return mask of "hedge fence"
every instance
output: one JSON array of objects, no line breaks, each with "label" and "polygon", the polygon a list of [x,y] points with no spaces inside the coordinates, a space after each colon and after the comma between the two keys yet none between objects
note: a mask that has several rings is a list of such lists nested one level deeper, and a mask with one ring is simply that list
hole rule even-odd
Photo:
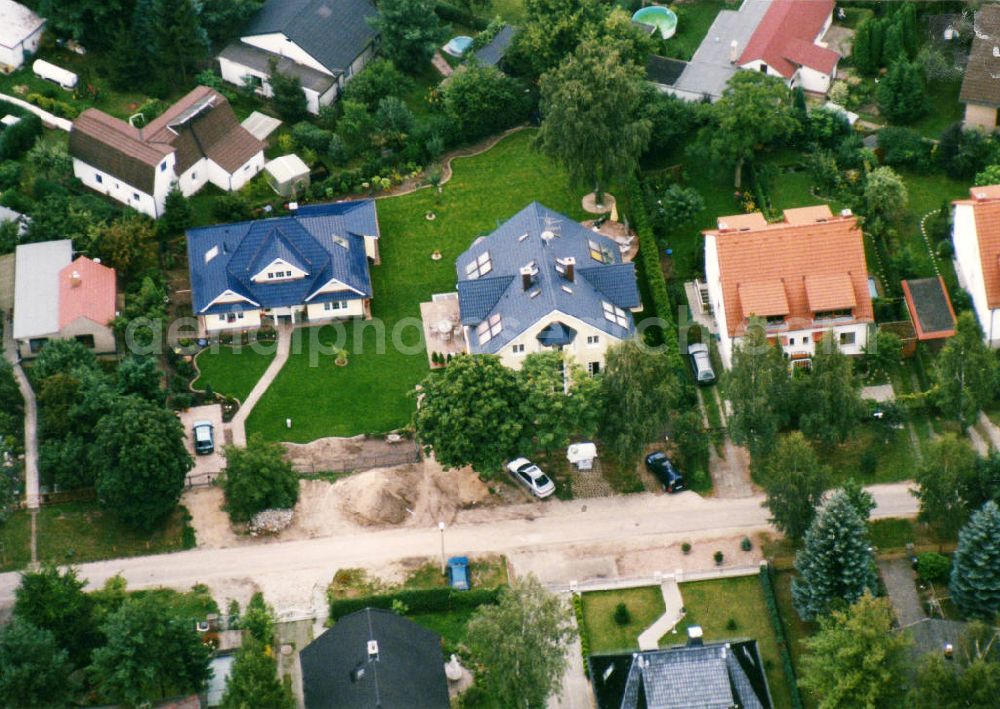
[{"label": "hedge fence", "polygon": [[802,709],[803,705],[785,632],[773,585],[771,566],[767,564],[761,566],[759,575],[763,593],[772,627],[774,631],[785,675],[788,681],[793,709]]},{"label": "hedge fence", "polygon": [[329,598],[330,622],[335,621],[351,613],[368,608],[392,610],[394,601],[398,601],[405,605],[408,613],[423,613],[444,612],[463,609],[474,609],[484,605],[496,603],[502,587],[491,589],[476,589],[465,591],[457,591],[449,587],[441,587],[429,589],[404,589],[390,593],[350,598]]}]

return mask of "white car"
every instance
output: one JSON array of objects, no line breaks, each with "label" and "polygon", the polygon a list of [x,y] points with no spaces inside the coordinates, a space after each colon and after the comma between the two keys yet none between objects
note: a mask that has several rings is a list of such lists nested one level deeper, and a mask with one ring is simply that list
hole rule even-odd
[{"label": "white car", "polygon": [[529,460],[522,457],[508,463],[507,468],[516,480],[527,487],[534,496],[540,499],[546,498],[555,492],[555,484],[548,476]]},{"label": "white car", "polygon": [[697,343],[689,346],[688,351],[698,384],[710,384],[714,382],[716,377],[713,369],[711,363],[708,346],[702,343]]}]

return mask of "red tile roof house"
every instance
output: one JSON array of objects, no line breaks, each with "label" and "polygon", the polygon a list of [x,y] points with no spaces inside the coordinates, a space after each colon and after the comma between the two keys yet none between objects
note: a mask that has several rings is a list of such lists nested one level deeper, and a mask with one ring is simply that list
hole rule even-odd
[{"label": "red tile roof house", "polygon": [[823,94],[828,92],[832,81],[835,77],[840,54],[819,43],[832,24],[835,0],[773,0],[736,63],[743,69],[758,71],[783,78],[791,87],[801,86],[802,90]]},{"label": "red tile roof house", "polygon": [[842,352],[861,355],[874,319],[862,233],[850,211],[835,217],[826,205],[785,210],[783,221],[769,224],[760,212],[718,218],[718,229],[705,232],[705,268],[709,302],[719,326],[719,351],[726,369],[731,366],[734,347],[744,335],[751,315],[766,320],[769,339],[782,347],[791,360],[805,362],[814,354],[817,343],[828,337],[834,337]]},{"label": "red tile roof house", "polygon": [[237,120],[229,103],[220,93],[200,85],[140,130],[95,108],[87,109],[74,121],[70,136],[70,153],[73,159],[74,175],[87,186],[154,218],[162,215],[167,194],[175,181],[185,196],[191,196],[209,182],[226,191],[238,190],[263,169],[265,144],[249,133]]},{"label": "red tile roof house", "polygon": [[956,270],[960,285],[968,291],[972,299],[973,307],[987,343],[995,348],[1000,347],[1000,185],[970,188],[970,199],[953,201],[954,211],[952,235],[955,253]]},{"label": "red tile roof house", "polygon": [[72,241],[66,240],[18,245],[15,256],[15,297],[13,334],[21,358],[35,357],[50,339],[76,339],[98,354],[107,354],[116,352],[116,340],[110,324],[116,315],[116,275],[114,270],[84,256],[73,259]]}]

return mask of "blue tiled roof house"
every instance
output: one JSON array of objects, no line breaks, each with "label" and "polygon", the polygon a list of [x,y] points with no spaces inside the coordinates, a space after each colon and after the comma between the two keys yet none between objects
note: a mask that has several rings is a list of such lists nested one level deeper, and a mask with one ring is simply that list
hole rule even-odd
[{"label": "blue tiled roof house", "polygon": [[370,316],[371,283],[368,260],[378,263],[379,228],[374,200],[356,201],[303,206],[290,216],[197,228],[187,231],[187,240],[193,309],[204,333],[258,328],[266,317],[295,323]]},{"label": "blue tiled roof house", "polygon": [[525,355],[553,348],[564,350],[593,373],[601,371],[607,346],[634,335],[635,327],[631,312],[642,308],[633,264],[623,262],[619,244],[534,201],[489,235],[478,239],[457,261],[459,310],[469,352],[498,355],[505,364],[518,369]]}]

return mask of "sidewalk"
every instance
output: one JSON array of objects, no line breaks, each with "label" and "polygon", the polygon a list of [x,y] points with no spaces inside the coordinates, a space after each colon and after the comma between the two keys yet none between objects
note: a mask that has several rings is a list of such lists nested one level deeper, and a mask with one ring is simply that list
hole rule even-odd
[{"label": "sidewalk", "polygon": [[9,319],[4,322],[3,333],[3,346],[4,356],[11,365],[24,401],[24,438],[25,462],[24,467],[26,504],[29,509],[37,509],[40,504],[40,490],[38,465],[37,410],[35,394],[19,362],[15,343],[13,339],[13,323]]},{"label": "sidewalk", "polygon": [[282,324],[277,326],[277,350],[274,358],[239,409],[229,424],[233,444],[245,448],[247,439],[245,427],[246,421],[256,404],[267,390],[287,361],[290,353],[291,338],[294,330],[291,326]]}]

